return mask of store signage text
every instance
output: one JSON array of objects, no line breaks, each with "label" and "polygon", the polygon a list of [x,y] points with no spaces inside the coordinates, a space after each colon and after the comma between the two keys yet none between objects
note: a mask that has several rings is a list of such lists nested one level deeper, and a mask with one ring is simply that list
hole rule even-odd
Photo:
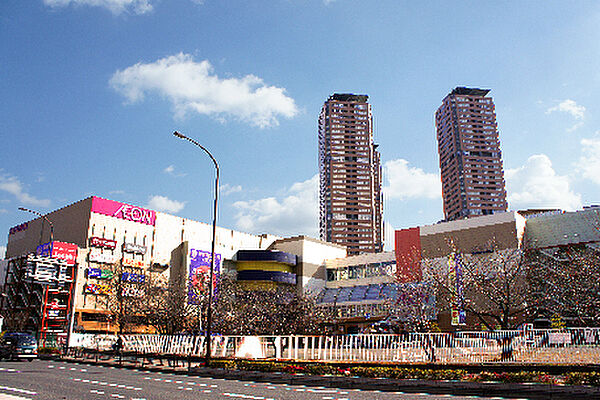
[{"label": "store signage text", "polygon": [[127,259],[124,258],[122,261],[122,265],[124,266],[128,266],[137,268],[141,268],[145,267],[145,263],[142,261],[137,260]]},{"label": "store signage text", "polygon": [[124,243],[122,247],[122,251],[125,252],[137,254],[145,254],[147,250],[147,247],[142,245],[131,243]]},{"label": "store signage text", "polygon": [[90,246],[95,247],[110,249],[115,249],[116,247],[117,242],[114,240],[107,239],[98,237],[90,237],[89,242]]},{"label": "store signage text", "polygon": [[145,281],[146,276],[142,274],[131,273],[129,272],[123,272],[121,276],[121,281],[123,282],[136,283],[144,283]]},{"label": "store signage text", "polygon": [[92,210],[90,211],[97,213],[135,222],[155,226],[156,214],[155,211],[110,200],[104,199],[97,197],[93,197],[92,202]]},{"label": "store signage text", "polygon": [[114,272],[112,270],[96,268],[88,268],[88,278],[103,279],[110,279],[114,276]]},{"label": "store signage text", "polygon": [[108,295],[112,293],[111,289],[109,285],[101,284],[87,284],[84,289],[84,293],[89,294],[104,295]]},{"label": "store signage text", "polygon": [[70,265],[74,265],[76,262],[78,246],[74,244],[55,241],[54,242],[50,242],[37,246],[36,250],[36,254],[39,256],[62,260],[66,262]]},{"label": "store signage text", "polygon": [[97,253],[94,252],[89,254],[89,261],[94,262],[108,264],[112,264],[116,262],[117,261],[117,257],[116,256],[111,254]]},{"label": "store signage text", "polygon": [[135,286],[136,285],[125,284],[121,289],[122,296],[127,297],[141,298],[145,296],[145,291],[143,287]]}]

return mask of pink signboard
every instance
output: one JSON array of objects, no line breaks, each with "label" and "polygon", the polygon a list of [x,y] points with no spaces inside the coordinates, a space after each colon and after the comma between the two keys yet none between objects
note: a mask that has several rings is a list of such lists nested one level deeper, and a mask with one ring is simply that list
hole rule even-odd
[{"label": "pink signboard", "polygon": [[135,222],[155,226],[156,212],[152,210],[148,210],[143,208],[114,201],[96,197],[92,197],[92,207],[91,211],[97,213],[114,217]]},{"label": "pink signboard", "polygon": [[38,246],[36,250],[36,254],[45,257],[49,257],[66,261],[70,265],[75,265],[77,257],[78,246],[74,244],[55,241]]}]

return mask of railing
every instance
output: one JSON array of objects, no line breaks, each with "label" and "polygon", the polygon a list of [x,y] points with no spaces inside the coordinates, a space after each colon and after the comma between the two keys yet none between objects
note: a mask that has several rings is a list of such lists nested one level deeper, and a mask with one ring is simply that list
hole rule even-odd
[{"label": "railing", "polygon": [[[574,364],[600,364],[600,328],[574,328],[560,330],[503,331],[483,332],[430,333],[342,335],[324,336],[213,336],[211,347],[213,357],[236,358],[363,362],[466,364],[481,363],[517,363],[526,364],[549,363]],[[123,342],[123,352],[133,352],[139,354],[153,354],[201,357],[204,353],[204,336],[182,335],[131,335],[121,335]],[[70,347],[98,350],[111,350],[117,339],[116,335],[75,334],[71,334]]]}]

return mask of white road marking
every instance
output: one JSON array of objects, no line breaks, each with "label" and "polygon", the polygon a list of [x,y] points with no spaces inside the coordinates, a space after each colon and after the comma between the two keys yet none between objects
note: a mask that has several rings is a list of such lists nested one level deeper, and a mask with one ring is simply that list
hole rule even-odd
[{"label": "white road marking", "polygon": [[0,389],[20,393],[32,395],[37,395],[37,393],[35,392],[23,389],[17,388],[8,387],[4,386],[0,386]]},{"label": "white road marking", "polygon": [[0,392],[0,400],[30,400],[30,398],[28,398],[17,396],[10,395],[6,394],[1,394]]},{"label": "white road marking", "polygon": [[260,396],[247,395],[245,394],[233,393],[223,393],[224,396],[229,397],[234,397],[247,399],[258,400],[268,400],[264,397]]}]

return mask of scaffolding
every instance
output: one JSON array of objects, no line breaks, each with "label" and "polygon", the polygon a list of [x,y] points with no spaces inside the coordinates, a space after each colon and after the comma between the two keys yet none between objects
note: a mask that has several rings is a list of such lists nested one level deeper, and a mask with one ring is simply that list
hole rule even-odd
[{"label": "scaffolding", "polygon": [[6,279],[4,284],[1,308],[4,315],[10,315],[21,320],[20,330],[34,332],[38,335],[39,347],[60,347],[65,345],[70,324],[70,313],[74,287],[76,264],[70,264],[65,261],[52,258],[33,255],[14,257],[8,261]]}]

